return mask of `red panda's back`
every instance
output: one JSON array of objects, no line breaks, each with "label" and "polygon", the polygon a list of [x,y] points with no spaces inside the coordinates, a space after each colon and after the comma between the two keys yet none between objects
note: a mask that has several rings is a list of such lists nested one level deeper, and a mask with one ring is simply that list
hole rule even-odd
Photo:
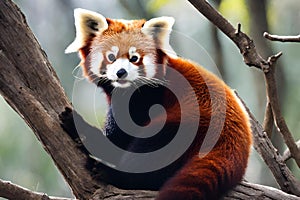
[{"label": "red panda's back", "polygon": [[[190,157],[186,164],[165,184],[160,194],[158,199],[217,199],[229,189],[238,183],[242,178],[246,170],[251,144],[251,130],[248,115],[241,103],[232,90],[221,80],[205,69],[192,62],[179,58],[168,58],[169,67],[175,69],[183,75],[189,82],[193,88],[196,95],[199,106],[200,116],[199,127],[196,139],[190,149],[188,154]],[[193,101],[193,99],[189,99],[189,95],[186,95],[182,101]],[[188,121],[193,120],[193,118],[186,120]]]}]

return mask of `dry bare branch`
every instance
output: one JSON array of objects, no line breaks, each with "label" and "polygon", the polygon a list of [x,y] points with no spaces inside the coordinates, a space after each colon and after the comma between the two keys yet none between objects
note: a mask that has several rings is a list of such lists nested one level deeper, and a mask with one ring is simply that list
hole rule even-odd
[{"label": "dry bare branch", "polygon": [[251,183],[245,182],[243,181],[236,187],[224,197],[224,200],[231,200],[252,199],[262,200],[260,199],[267,200],[274,200],[278,199],[291,200],[299,200],[300,198],[296,196],[287,194],[283,192],[280,190],[266,186]]},{"label": "dry bare branch", "polygon": [[58,168],[67,181],[76,197],[82,199],[87,199],[99,187],[99,183],[95,181],[89,171],[84,168],[87,162],[88,156],[80,151],[77,147],[76,143],[67,135],[60,125],[59,114],[65,110],[65,107],[71,107],[71,106],[53,68],[51,66],[45,54],[27,24],[25,17],[17,6],[11,0],[0,0],[0,7],[0,93],[12,108],[20,115],[33,131],[42,144],[44,148],[51,157]]},{"label": "dry bare branch", "polygon": [[291,132],[290,131],[283,117],[280,109],[280,105],[278,97],[278,92],[275,74],[276,61],[282,54],[283,53],[279,53],[276,55],[272,56],[268,58],[269,67],[269,71],[265,74],[267,93],[268,99],[270,103],[275,123],[275,125],[283,137],[284,140],[290,151],[292,156],[295,160],[299,168],[300,166],[300,151],[297,146]]},{"label": "dry bare branch", "polygon": [[[267,18],[267,0],[245,0],[249,10],[250,30],[249,34],[253,39],[255,41],[255,45],[257,49],[262,56],[267,56],[273,54],[272,48],[262,35],[263,32],[268,30],[269,26]],[[264,107],[263,103],[266,97],[264,89],[261,85],[264,85],[264,79],[262,79],[261,73],[253,73],[255,80],[255,84],[257,92],[257,99],[258,101],[257,106],[261,109]],[[263,124],[264,129],[270,138],[273,131],[274,124],[273,115],[270,103],[267,97],[267,102],[266,107]],[[286,84],[285,83],[285,79],[281,77],[280,82],[280,86],[284,88]],[[283,70],[278,67],[277,73],[283,73]]]},{"label": "dry bare branch", "polygon": [[262,35],[266,38],[272,41],[288,42],[300,42],[300,34],[296,36],[286,36],[272,35],[266,32]]},{"label": "dry bare branch", "polygon": [[[256,120],[254,116],[249,109],[242,99],[240,98],[248,113],[250,117],[253,136],[254,142],[254,148],[259,154],[270,169],[274,176],[277,182],[283,191],[295,194],[300,196],[300,183],[295,177],[289,169],[275,147],[273,145],[260,123]],[[239,97],[237,93],[235,94]]]},{"label": "dry bare branch", "polygon": [[[276,200],[282,200],[280,199],[289,200],[299,200],[300,198],[294,195],[291,195],[274,188],[269,187],[257,184],[250,183],[243,181],[237,186],[222,199],[227,200],[246,200],[253,199]],[[138,191],[135,191],[117,190],[114,188],[112,188],[113,194],[112,193],[108,187],[107,194],[103,194],[102,192],[100,196],[96,195],[96,199],[113,200],[120,200],[118,199],[127,200],[138,199],[149,200],[153,200],[156,195],[156,192],[145,191],[144,193],[139,193],[142,195],[138,196],[134,193]]]},{"label": "dry bare branch", "polygon": [[[290,159],[291,157],[291,153],[289,149],[286,149],[283,154],[282,157],[284,161],[286,161]],[[300,150],[300,141],[299,139],[296,143],[299,150]]]},{"label": "dry bare branch", "polygon": [[282,55],[279,54],[269,57],[267,61],[262,58],[258,53],[252,40],[244,33],[240,31],[240,25],[237,30],[224,18],[205,0],[187,0],[190,2],[208,19],[214,24],[234,42],[240,50],[246,64],[250,66],[255,66],[263,70],[265,77],[267,86],[268,96],[271,105],[272,111],[276,125],[283,137],[287,145],[291,152],[292,156],[295,160],[298,166],[300,167],[300,151],[299,151],[291,133],[290,132],[281,113],[278,99],[278,95],[275,76],[275,73],[273,65],[278,58]]},{"label": "dry bare branch", "polygon": [[16,199],[17,196],[19,200],[24,200],[28,199],[33,200],[73,200],[69,198],[57,197],[52,197],[47,195],[47,194],[35,192],[29,190],[20,186],[19,186],[7,181],[4,181],[0,179],[0,197],[3,197],[9,199]]},{"label": "dry bare branch", "polygon": [[188,0],[195,8],[209,20],[216,26],[236,44],[240,51],[243,56],[244,60],[245,63],[250,66],[254,66],[265,71],[267,71],[269,66],[267,62],[257,53],[255,46],[252,39],[247,36],[246,34],[241,31],[241,26],[239,23],[238,28],[239,29],[236,29],[216,10],[205,0]]},{"label": "dry bare branch", "polygon": [[274,123],[274,119],[272,110],[271,106],[270,101],[271,100],[267,99],[267,103],[264,117],[263,126],[264,131],[266,132],[269,138],[271,138],[273,130]]}]

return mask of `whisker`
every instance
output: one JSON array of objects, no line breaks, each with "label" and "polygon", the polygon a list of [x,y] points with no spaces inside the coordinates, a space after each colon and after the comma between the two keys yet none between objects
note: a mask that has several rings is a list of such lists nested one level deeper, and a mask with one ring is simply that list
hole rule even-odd
[{"label": "whisker", "polygon": [[155,78],[150,78],[142,76],[139,76],[137,79],[140,83],[148,85],[152,87],[156,87],[168,85],[166,84],[170,83],[166,80],[163,80]]},{"label": "whisker", "polygon": [[150,85],[148,86],[154,87],[153,83],[145,79],[141,78],[138,78],[140,79],[136,79],[143,85]]},{"label": "whisker", "polygon": [[137,89],[140,94],[140,91],[141,93],[140,88],[136,83],[137,82],[131,82],[133,86]]}]

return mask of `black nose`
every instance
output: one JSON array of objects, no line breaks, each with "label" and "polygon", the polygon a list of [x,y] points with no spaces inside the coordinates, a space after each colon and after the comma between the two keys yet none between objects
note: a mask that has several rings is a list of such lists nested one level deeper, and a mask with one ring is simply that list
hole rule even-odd
[{"label": "black nose", "polygon": [[121,79],[126,78],[127,74],[128,75],[127,71],[123,68],[121,68],[121,69],[117,71],[116,76],[117,74],[118,78],[123,78]]}]

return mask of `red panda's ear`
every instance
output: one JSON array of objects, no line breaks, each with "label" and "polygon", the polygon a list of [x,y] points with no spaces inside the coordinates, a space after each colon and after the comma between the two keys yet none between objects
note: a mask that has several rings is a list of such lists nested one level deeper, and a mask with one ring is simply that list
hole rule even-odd
[{"label": "red panda's ear", "polygon": [[74,10],[74,14],[76,31],[76,37],[74,41],[66,48],[65,53],[70,53],[75,52],[82,48],[86,45],[89,40],[97,34],[100,34],[108,28],[108,24],[105,17],[104,17],[100,14],[87,10],[79,8],[78,8]]},{"label": "red panda's ear", "polygon": [[154,18],[147,21],[146,21],[141,30],[145,35],[148,35],[152,36],[157,43],[159,48],[160,48],[164,51],[168,51],[165,53],[169,53],[174,54],[174,52],[169,43],[170,34],[172,30],[172,26],[174,25],[175,19],[172,17],[157,17],[159,18]]}]

